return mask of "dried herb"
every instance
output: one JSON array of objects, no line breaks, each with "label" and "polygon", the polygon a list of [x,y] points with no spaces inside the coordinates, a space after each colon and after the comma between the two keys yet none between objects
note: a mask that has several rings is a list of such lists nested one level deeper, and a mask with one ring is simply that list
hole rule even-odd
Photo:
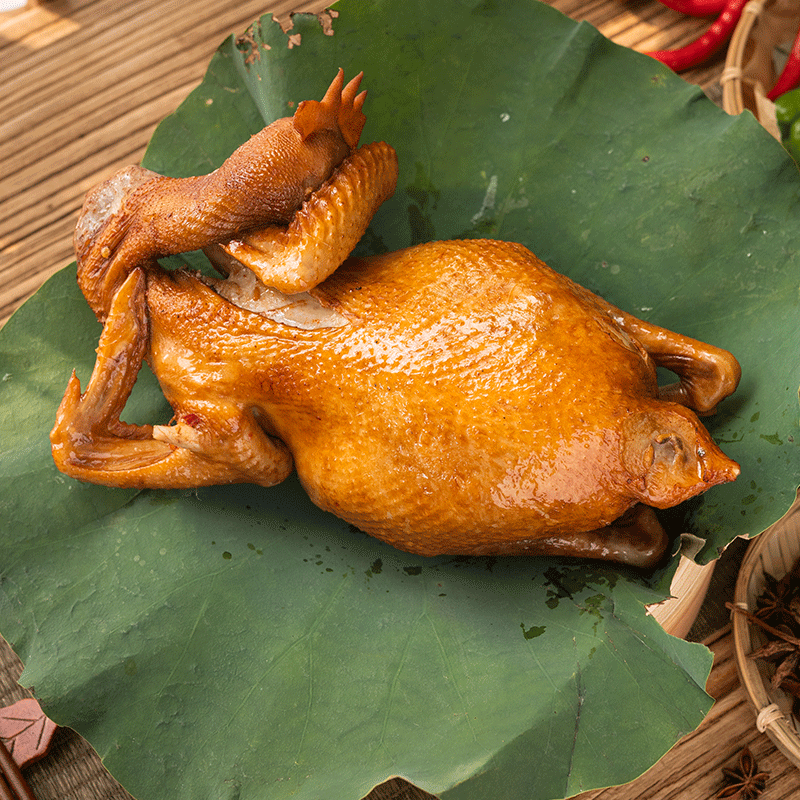
[{"label": "dried herb", "polygon": [[756,616],[768,623],[773,624],[785,621],[787,613],[787,595],[790,589],[788,582],[783,579],[779,581],[770,575],[765,573],[765,588],[763,592],[756,600]]},{"label": "dried herb", "polygon": [[723,768],[722,772],[725,777],[725,785],[716,793],[715,798],[735,798],[739,800],[753,800],[763,792],[769,776],[768,772],[759,772],[757,763],[748,747],[746,745],[740,753],[736,768]]},{"label": "dried herb", "polygon": [[800,721],[800,558],[787,574],[779,579],[765,573],[765,588],[756,600],[754,612],[750,612],[731,604],[727,604],[733,611],[744,615],[764,632],[767,639],[766,643],[749,654],[749,658],[768,662],[775,665],[770,682],[773,689],[780,689],[794,698],[793,714]]}]

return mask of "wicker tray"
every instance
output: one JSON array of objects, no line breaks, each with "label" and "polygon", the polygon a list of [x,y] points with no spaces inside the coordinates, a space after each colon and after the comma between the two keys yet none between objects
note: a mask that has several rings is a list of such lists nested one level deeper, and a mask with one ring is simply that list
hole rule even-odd
[{"label": "wicker tray", "polygon": [[748,108],[775,138],[780,139],[774,103],[767,98],[767,94],[778,78],[775,62],[775,53],[784,50],[788,53],[800,25],[800,4],[795,0],[751,0],[745,7],[729,44],[725,65],[720,81],[722,88],[722,106],[727,113],[736,115]]},{"label": "wicker tray", "polygon": [[[779,750],[800,768],[800,736],[797,725],[791,713],[792,698],[783,691],[773,689],[770,685],[772,667],[761,660],[748,659],[749,654],[766,642],[761,629],[749,622],[743,614],[733,613],[733,628],[735,655],[739,676],[756,716],[756,727],[767,734]],[[741,565],[734,593],[734,604],[751,612],[755,610],[757,598],[765,589],[765,573],[779,580],[790,570],[800,556],[800,499],[798,499],[784,517],[752,541]]]}]

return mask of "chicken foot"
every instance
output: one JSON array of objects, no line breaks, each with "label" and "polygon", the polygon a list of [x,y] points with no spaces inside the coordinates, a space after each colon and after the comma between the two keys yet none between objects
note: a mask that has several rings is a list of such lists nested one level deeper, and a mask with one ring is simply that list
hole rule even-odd
[{"label": "chicken foot", "polygon": [[137,268],[128,277],[114,296],[99,344],[97,359],[85,393],[81,394],[80,382],[73,371],[50,436],[54,460],[61,471],[72,477],[111,486],[145,488],[190,488],[203,485],[246,482],[269,486],[283,481],[293,468],[292,456],[283,443],[268,436],[259,425],[253,413],[226,402],[214,402],[213,414],[203,414],[203,407],[175,409],[176,424],[167,426],[130,425],[120,421],[119,417],[130,395],[148,346],[148,333],[145,271]]}]

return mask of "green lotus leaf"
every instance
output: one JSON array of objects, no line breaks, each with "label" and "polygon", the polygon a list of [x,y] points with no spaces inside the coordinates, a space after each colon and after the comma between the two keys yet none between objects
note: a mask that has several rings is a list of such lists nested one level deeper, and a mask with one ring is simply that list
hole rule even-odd
[{"label": "green lotus leaf", "polygon": [[[446,800],[494,797],[543,800],[631,780],[700,722],[712,702],[702,689],[712,661],[706,648],[669,637],[644,610],[663,597],[676,561],[652,577],[609,566],[552,559],[419,558],[395,551],[314,507],[293,477],[271,490],[252,486],[140,493],[84,485],[60,475],[51,462],[47,435],[72,368],[86,385],[100,328],[77,290],[72,266],[52,278],[0,331],[0,543],[0,629],[26,664],[23,676],[55,722],[74,727],[92,743],[111,772],[138,798],[359,798],[388,776],[401,775]],[[364,70],[368,121],[362,140],[386,139],[397,149],[402,170],[396,195],[381,208],[358,250],[369,253],[435,238],[490,236],[522,242],[555,268],[639,317],[733,351],[743,364],[743,384],[706,423],[725,451],[742,465],[741,478],[670,514],[669,524],[706,538],[706,559],[736,536],[757,534],[787,511],[797,488],[798,358],[798,173],[791,159],[750,116],[729,117],[657,62],[614,45],[591,29],[531,0],[368,3],[340,1],[330,37],[312,15],[294,17],[303,43],[290,49],[279,26],[265,17],[244,40],[223,42],[202,83],[154,133],[143,164],[167,175],[209,172],[264,123],[289,114],[300,100],[320,97],[340,65],[349,77]],[[125,416],[132,421],[168,421],[170,414],[153,377],[144,369]]]}]

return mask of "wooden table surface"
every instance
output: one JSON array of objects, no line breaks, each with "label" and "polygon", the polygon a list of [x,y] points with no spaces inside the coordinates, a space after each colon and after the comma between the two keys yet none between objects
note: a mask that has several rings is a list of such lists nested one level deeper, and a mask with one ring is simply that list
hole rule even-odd
[{"label": "wooden table surface", "polygon": [[[34,0],[23,10],[0,12],[0,298],[0,324],[55,271],[73,261],[71,236],[85,191],[118,168],[139,161],[157,123],[176,108],[199,82],[216,47],[231,32],[240,33],[259,15],[270,11],[287,20],[290,11],[320,11],[324,3],[280,0]],[[709,641],[716,659],[708,689],[717,702],[705,722],[640,779],[626,786],[580,795],[581,800],[658,800],[712,797],[722,782],[720,767],[732,764],[743,744],[749,744],[763,767],[772,774],[763,800],[794,797],[800,793],[800,774],[754,726],[753,716],[735,676],[730,632],[723,628]],[[693,40],[708,24],[708,20],[688,18],[663,7],[657,0],[548,0],[572,18],[588,20],[615,42],[641,50],[675,46]],[[84,742],[69,732],[60,732],[53,752],[26,772],[39,800],[95,800],[128,797],[105,772]],[[0,639],[0,706],[26,695],[16,682],[21,665]],[[703,87],[712,98],[717,95],[722,56],[683,76]],[[427,796],[398,781],[379,786],[369,800],[409,799]]]},{"label": "wooden table surface", "polygon": [[[120,167],[138,162],[157,123],[175,109],[200,80],[215,49],[230,32],[242,33],[253,19],[270,10],[287,19],[290,10],[320,10],[325,4],[316,0],[64,0],[33,0],[25,10],[0,13],[0,276],[0,324],[54,272],[72,261],[72,233],[85,191]],[[587,19],[616,42],[640,49],[653,49],[689,40],[709,22],[680,16],[652,0],[552,0],[552,4],[575,19]],[[719,72],[719,61],[686,77],[711,86]]]}]

